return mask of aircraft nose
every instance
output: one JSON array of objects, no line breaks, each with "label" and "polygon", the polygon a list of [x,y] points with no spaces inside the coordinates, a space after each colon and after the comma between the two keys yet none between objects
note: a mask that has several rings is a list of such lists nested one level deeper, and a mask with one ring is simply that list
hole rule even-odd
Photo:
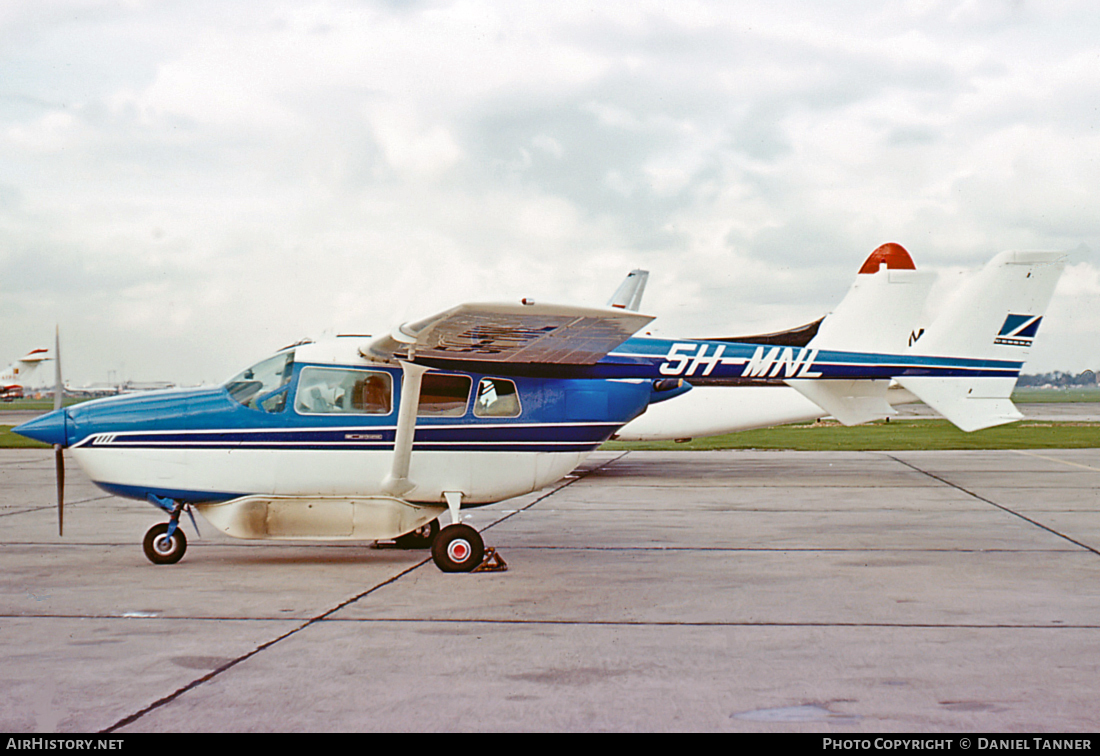
[{"label": "aircraft nose", "polygon": [[67,419],[66,410],[60,409],[48,413],[13,428],[13,432],[46,444],[67,446]]}]

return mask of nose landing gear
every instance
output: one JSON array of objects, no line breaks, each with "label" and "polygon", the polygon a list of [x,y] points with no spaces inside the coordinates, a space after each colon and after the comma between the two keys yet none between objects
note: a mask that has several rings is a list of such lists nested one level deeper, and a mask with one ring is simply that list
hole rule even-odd
[{"label": "nose landing gear", "polygon": [[143,541],[143,549],[147,558],[154,564],[174,564],[182,558],[186,550],[187,542],[183,531],[177,527],[171,535],[167,534],[171,523],[159,523],[148,530]]},{"label": "nose landing gear", "polygon": [[179,516],[186,510],[197,532],[199,532],[188,503],[149,494],[147,498],[150,502],[169,513],[170,517],[169,522],[156,524],[148,530],[143,540],[143,550],[147,558],[154,564],[175,564],[183,557],[187,547],[187,540],[185,534],[179,527]]}]

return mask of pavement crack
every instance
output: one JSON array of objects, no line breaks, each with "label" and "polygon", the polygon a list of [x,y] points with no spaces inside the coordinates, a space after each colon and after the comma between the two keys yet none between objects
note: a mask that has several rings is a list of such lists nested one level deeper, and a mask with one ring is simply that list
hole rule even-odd
[{"label": "pavement crack", "polygon": [[568,487],[603,469],[627,456],[631,452],[625,451],[615,457],[588,470],[579,472],[575,471],[570,479],[560,485],[555,486],[551,490],[522,507],[506,515],[484,527],[481,532],[488,530],[497,525],[531,508]]},{"label": "pavement crack", "polygon": [[891,459],[911,469],[929,477],[985,503],[995,507],[1030,524],[1067,541],[1087,551],[1100,556],[1100,550],[1094,548],[1008,507],[967,489],[955,483],[917,466],[892,454],[885,454]]},{"label": "pavement crack", "polygon": [[[140,710],[121,719],[99,732],[104,734],[114,732],[137,721],[146,715],[174,701],[186,693],[197,688],[236,666],[285,640],[330,617],[340,610],[393,583],[432,560],[426,558],[367,590],[347,599],[328,610],[303,622],[296,627],[256,647],[251,651],[233,659],[148,705]],[[630,452],[625,452],[599,465],[576,474],[570,479],[521,508],[487,525],[484,531],[528,509],[573,484],[627,456]]]},{"label": "pavement crack", "polygon": [[[56,503],[30,506],[15,510],[0,512],[0,517],[31,513],[46,510],[54,510],[58,507]],[[80,504],[109,499],[114,498],[110,495],[103,495],[94,497],[66,502],[66,506],[71,507]]]},{"label": "pavement crack", "polygon": [[424,559],[393,576],[317,615],[303,622],[296,627],[258,646],[251,651],[228,661],[217,668],[183,686],[136,712],[99,731],[100,734],[112,733],[137,721],[146,715],[174,701],[186,693],[199,687],[241,663],[256,656],[262,652],[320,622],[325,620],[338,611],[383,588],[392,584],[427,563],[431,559]]}]

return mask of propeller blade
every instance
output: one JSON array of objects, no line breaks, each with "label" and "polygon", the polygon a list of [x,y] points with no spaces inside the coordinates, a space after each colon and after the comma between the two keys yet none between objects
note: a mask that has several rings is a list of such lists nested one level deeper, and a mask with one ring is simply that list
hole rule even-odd
[{"label": "propeller blade", "polygon": [[54,353],[55,365],[55,376],[54,409],[55,411],[61,408],[63,401],[63,388],[61,368],[61,362],[59,346],[59,326],[55,328],[55,349]]},{"label": "propeller blade", "polygon": [[[57,491],[59,536],[63,536],[64,488],[65,473],[64,466],[63,446],[59,444],[54,446],[55,452],[55,467]],[[59,342],[59,326],[55,326],[55,349],[54,353],[55,365],[55,378],[54,411],[61,409],[63,402],[63,388]]]},{"label": "propeller blade", "polygon": [[58,516],[59,536],[63,536],[64,489],[65,473],[64,464],[63,447],[60,445],[55,445],[55,462],[58,508]]}]

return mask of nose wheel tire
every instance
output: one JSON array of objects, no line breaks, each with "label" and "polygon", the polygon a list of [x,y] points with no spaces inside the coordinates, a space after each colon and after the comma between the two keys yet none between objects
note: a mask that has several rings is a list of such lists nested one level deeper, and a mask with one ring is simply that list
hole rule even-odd
[{"label": "nose wheel tire", "polygon": [[442,529],[432,544],[432,555],[435,563],[443,572],[470,572],[482,563],[484,556],[484,543],[479,533],[473,528],[464,524],[452,524]]},{"label": "nose wheel tire", "polygon": [[440,526],[437,518],[428,523],[414,530],[399,537],[395,541],[396,545],[402,549],[423,549],[430,548],[435,538],[440,531]]},{"label": "nose wheel tire", "polygon": [[161,523],[154,526],[147,531],[143,541],[143,548],[146,556],[153,564],[173,564],[178,562],[184,555],[187,545],[186,538],[182,530],[177,528],[171,537],[167,538],[168,523]]}]

